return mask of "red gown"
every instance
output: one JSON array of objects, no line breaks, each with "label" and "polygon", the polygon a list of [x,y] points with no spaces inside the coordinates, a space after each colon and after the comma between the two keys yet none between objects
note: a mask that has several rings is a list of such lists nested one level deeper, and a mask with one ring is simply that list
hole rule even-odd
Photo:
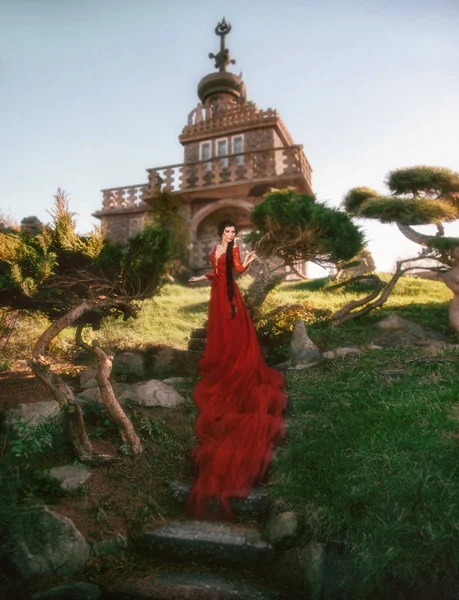
[{"label": "red gown", "polygon": [[[198,442],[191,455],[198,473],[188,498],[188,512],[197,519],[215,518],[215,499],[224,512],[216,517],[231,517],[231,498],[246,498],[253,486],[262,480],[271,459],[274,445],[283,439],[285,431],[283,414],[287,398],[284,392],[284,379],[281,373],[266,365],[260,351],[257,338],[249,315],[235,282],[233,283],[236,314],[233,319],[227,292],[226,269],[226,252],[216,260],[215,247],[210,256],[214,271],[206,275],[212,282],[208,319],[207,343],[204,355],[199,364],[200,380],[194,390],[194,401],[199,411],[195,426]],[[235,270],[240,274],[246,270],[241,263],[238,248],[233,247],[233,261]]]}]

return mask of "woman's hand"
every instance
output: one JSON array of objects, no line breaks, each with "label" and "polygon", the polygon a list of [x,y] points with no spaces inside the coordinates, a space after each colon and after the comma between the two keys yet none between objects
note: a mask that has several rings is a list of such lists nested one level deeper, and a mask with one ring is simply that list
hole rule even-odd
[{"label": "woman's hand", "polygon": [[243,263],[244,268],[245,268],[249,265],[255,260],[257,259],[256,253],[253,251],[251,252],[249,252],[246,256]]},{"label": "woman's hand", "polygon": [[201,281],[205,279],[205,276],[195,276],[193,277],[192,277],[188,280],[191,285],[192,285],[197,282]]}]

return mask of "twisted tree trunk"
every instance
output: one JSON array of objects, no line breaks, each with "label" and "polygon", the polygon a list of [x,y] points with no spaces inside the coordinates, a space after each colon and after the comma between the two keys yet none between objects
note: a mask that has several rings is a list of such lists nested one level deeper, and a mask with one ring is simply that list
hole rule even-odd
[{"label": "twisted tree trunk", "polygon": [[332,287],[336,288],[341,287],[355,281],[366,279],[372,279],[378,284],[372,293],[357,301],[353,300],[346,305],[332,316],[332,325],[338,326],[349,320],[357,318],[371,311],[385,303],[400,277],[407,272],[416,268],[415,266],[403,268],[403,264],[407,262],[411,262],[424,259],[424,256],[396,261],[396,270],[387,285],[375,274],[358,276]]},{"label": "twisted tree trunk", "polygon": [[85,301],[51,324],[40,337],[36,343],[32,352],[32,357],[28,361],[28,365],[36,376],[48,387],[59,404],[62,411],[66,430],[73,449],[80,462],[88,464],[98,464],[112,460],[116,457],[95,453],[86,432],[82,411],[71,388],[56,374],[52,371],[45,355],[52,340],[62,331],[73,323],[92,307],[88,302]]},{"label": "twisted tree trunk", "polygon": [[102,399],[108,412],[117,426],[121,437],[124,443],[129,445],[133,455],[138,455],[143,452],[143,448],[140,439],[137,434],[132,423],[120,405],[117,399],[110,381],[110,376],[112,368],[112,362],[108,355],[102,350],[97,342],[93,342],[93,347],[98,359],[98,369],[96,377],[100,391]]},{"label": "twisted tree trunk", "polygon": [[112,368],[112,362],[111,357],[100,346],[98,342],[94,340],[91,347],[84,341],[82,335],[82,331],[87,323],[81,321],[76,330],[76,344],[81,347],[87,350],[95,353],[98,361],[98,368],[96,377],[102,400],[108,412],[118,428],[121,437],[124,443],[129,445],[133,455],[137,455],[143,452],[143,447],[131,421],[124,411],[115,395],[110,379]]}]

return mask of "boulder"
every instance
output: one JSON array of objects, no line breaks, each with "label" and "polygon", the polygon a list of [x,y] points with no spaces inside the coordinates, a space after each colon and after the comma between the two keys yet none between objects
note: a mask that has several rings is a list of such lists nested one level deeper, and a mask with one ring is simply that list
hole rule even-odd
[{"label": "boulder", "polygon": [[62,415],[58,401],[52,400],[47,401],[42,401],[29,404],[19,404],[14,408],[7,411],[7,418],[10,423],[12,418],[19,418],[23,420],[31,427],[36,427],[51,420],[62,420]]},{"label": "boulder", "polygon": [[50,468],[50,475],[58,480],[63,490],[68,491],[75,491],[88,480],[92,473],[92,470],[88,467],[84,465],[75,465],[68,465]]},{"label": "boulder", "polygon": [[81,533],[70,519],[55,513],[45,506],[23,510],[20,519],[16,520],[12,526],[11,536],[15,545],[10,558],[24,579],[39,575],[73,575],[86,563],[90,556],[90,547]]},{"label": "boulder", "polygon": [[114,376],[135,377],[142,377],[145,373],[144,362],[144,358],[142,354],[131,352],[124,352],[115,356],[112,362],[113,367],[112,372]]},{"label": "boulder", "polygon": [[422,329],[420,326],[413,322],[403,318],[396,315],[390,315],[374,324],[375,326],[381,329],[390,330],[402,330],[417,328]]},{"label": "boulder", "polygon": [[325,547],[322,543],[311,542],[303,547],[297,547],[286,550],[282,553],[279,560],[275,566],[275,575],[277,579],[283,583],[304,591],[311,600],[318,600],[322,597],[323,583],[323,578],[326,554]]},{"label": "boulder", "polygon": [[[93,403],[103,404],[101,397],[99,387],[95,387],[93,388],[85,389],[76,396],[76,398],[80,405],[84,406],[85,405]],[[116,396],[119,400],[121,394],[126,390],[130,389],[131,385],[127,384],[117,383],[113,383],[113,388]]]},{"label": "boulder", "polygon": [[84,390],[93,388],[98,386],[98,383],[96,379],[94,378],[95,379],[90,379],[85,382],[81,387]]},{"label": "boulder", "polygon": [[317,347],[309,337],[307,333],[305,325],[303,321],[299,320],[295,325],[291,342],[291,363],[292,367],[296,367],[299,365],[309,365],[316,364],[321,359],[321,355]]},{"label": "boulder", "polygon": [[298,534],[298,520],[296,514],[290,511],[290,512],[281,513],[277,515],[267,524],[266,533],[268,541],[274,546],[286,545],[284,543],[292,542]]},{"label": "boulder", "polygon": [[[96,379],[97,369],[93,368],[88,368],[80,372],[80,380],[79,378],[81,388],[86,389],[89,387],[95,387],[92,385],[88,385],[88,382],[96,381]],[[97,381],[96,384],[97,386]]]},{"label": "boulder", "polygon": [[102,593],[99,586],[85,582],[71,582],[31,595],[32,600],[100,600]]},{"label": "boulder", "polygon": [[118,397],[120,402],[144,406],[151,406],[174,407],[183,404],[185,400],[172,386],[168,385],[161,381],[152,379],[154,380],[139,383],[130,386],[121,393]]}]

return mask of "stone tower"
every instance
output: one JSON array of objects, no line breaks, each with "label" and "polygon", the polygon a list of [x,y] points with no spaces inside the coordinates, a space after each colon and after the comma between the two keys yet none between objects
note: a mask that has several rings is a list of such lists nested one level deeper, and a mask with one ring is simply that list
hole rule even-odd
[{"label": "stone tower", "polygon": [[217,71],[203,77],[198,85],[199,104],[188,114],[188,121],[179,138],[184,148],[184,163],[148,169],[149,183],[104,190],[103,208],[95,213],[107,230],[109,238],[123,242],[140,230],[145,220],[147,206],[143,199],[158,190],[179,194],[183,204],[184,215],[190,227],[190,266],[196,273],[208,267],[208,256],[216,239],[216,224],[223,219],[230,217],[235,220],[242,232],[250,228],[249,212],[269,189],[290,186],[305,194],[312,194],[311,181],[311,168],[301,146],[294,143],[278,112],[272,109],[262,110],[247,98],[246,86],[241,77],[227,70],[229,65],[234,63],[226,46],[226,37],[232,26],[223,19],[214,30],[220,40],[219,53],[208,55],[214,60]]}]

